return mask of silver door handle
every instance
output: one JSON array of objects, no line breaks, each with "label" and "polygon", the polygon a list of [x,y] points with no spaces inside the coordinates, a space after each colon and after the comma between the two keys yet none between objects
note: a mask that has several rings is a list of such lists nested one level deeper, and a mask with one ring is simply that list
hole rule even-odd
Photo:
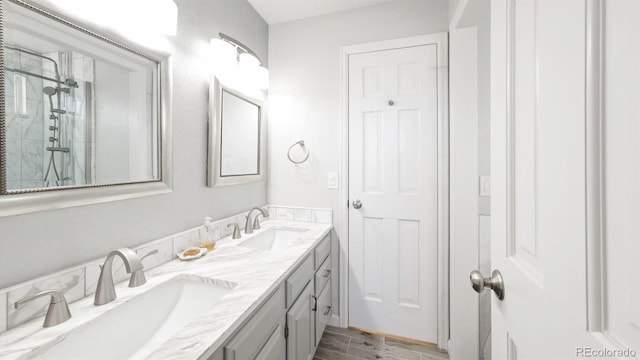
[{"label": "silver door handle", "polygon": [[358,199],[356,199],[356,200],[352,202],[353,208],[356,209],[360,209],[362,206],[362,202]]},{"label": "silver door handle", "polygon": [[493,271],[491,278],[484,278],[482,274],[479,271],[475,270],[470,273],[470,280],[473,288],[476,292],[481,293],[485,288],[492,289],[500,301],[504,300],[505,291],[504,282],[500,271],[496,270]]}]

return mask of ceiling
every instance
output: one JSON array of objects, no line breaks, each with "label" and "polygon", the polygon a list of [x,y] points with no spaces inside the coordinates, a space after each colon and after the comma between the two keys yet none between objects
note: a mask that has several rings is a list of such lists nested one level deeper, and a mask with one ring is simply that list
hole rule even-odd
[{"label": "ceiling", "polygon": [[248,0],[268,24],[274,24],[326,14],[334,13],[356,8],[363,7],[389,1],[391,0]]}]

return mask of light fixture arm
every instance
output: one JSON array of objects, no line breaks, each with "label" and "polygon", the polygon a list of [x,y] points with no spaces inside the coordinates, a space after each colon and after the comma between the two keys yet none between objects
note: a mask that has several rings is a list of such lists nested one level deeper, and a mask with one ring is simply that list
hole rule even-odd
[{"label": "light fixture arm", "polygon": [[261,63],[259,64],[264,66],[263,62],[260,58],[253,50],[239,41],[221,32],[218,34],[220,39],[225,41],[233,45],[244,52],[252,55]]}]

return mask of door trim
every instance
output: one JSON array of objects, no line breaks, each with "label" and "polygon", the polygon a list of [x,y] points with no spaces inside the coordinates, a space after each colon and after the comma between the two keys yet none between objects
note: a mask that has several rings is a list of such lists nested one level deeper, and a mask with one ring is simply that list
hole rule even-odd
[{"label": "door trim", "polygon": [[348,84],[349,80],[349,55],[433,44],[437,45],[438,79],[438,203],[438,229],[437,242],[438,274],[437,278],[438,288],[438,305],[437,344],[440,349],[447,349],[449,334],[449,176],[449,131],[448,108],[448,34],[444,32],[347,46],[340,48],[340,132],[341,176],[339,195],[341,204],[339,214],[340,227],[337,229],[341,251],[339,255],[340,270],[339,277],[339,289],[341,296],[339,300],[340,315],[338,325],[348,327],[349,286],[348,281],[349,257],[349,210],[348,206],[349,184],[348,124],[349,112]]}]

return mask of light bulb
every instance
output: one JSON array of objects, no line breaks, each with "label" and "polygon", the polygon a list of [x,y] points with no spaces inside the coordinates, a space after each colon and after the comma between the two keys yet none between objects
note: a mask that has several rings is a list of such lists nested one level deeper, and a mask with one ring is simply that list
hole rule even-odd
[{"label": "light bulb", "polygon": [[260,66],[260,62],[257,57],[252,54],[248,53],[241,53],[239,57],[239,62],[241,67],[244,68],[250,68]]},{"label": "light bulb", "polygon": [[215,38],[210,41],[213,55],[213,62],[214,74],[219,75],[233,73],[237,72],[237,50],[235,46],[223,40]]},{"label": "light bulb", "polygon": [[269,70],[262,66],[258,66],[255,70],[255,77],[256,85],[261,89],[268,89],[269,85]]},{"label": "light bulb", "polygon": [[255,87],[260,89],[264,89],[268,88],[268,70],[261,65],[259,59],[252,54],[248,53],[241,53],[239,61],[239,68],[246,84],[251,84]]}]

